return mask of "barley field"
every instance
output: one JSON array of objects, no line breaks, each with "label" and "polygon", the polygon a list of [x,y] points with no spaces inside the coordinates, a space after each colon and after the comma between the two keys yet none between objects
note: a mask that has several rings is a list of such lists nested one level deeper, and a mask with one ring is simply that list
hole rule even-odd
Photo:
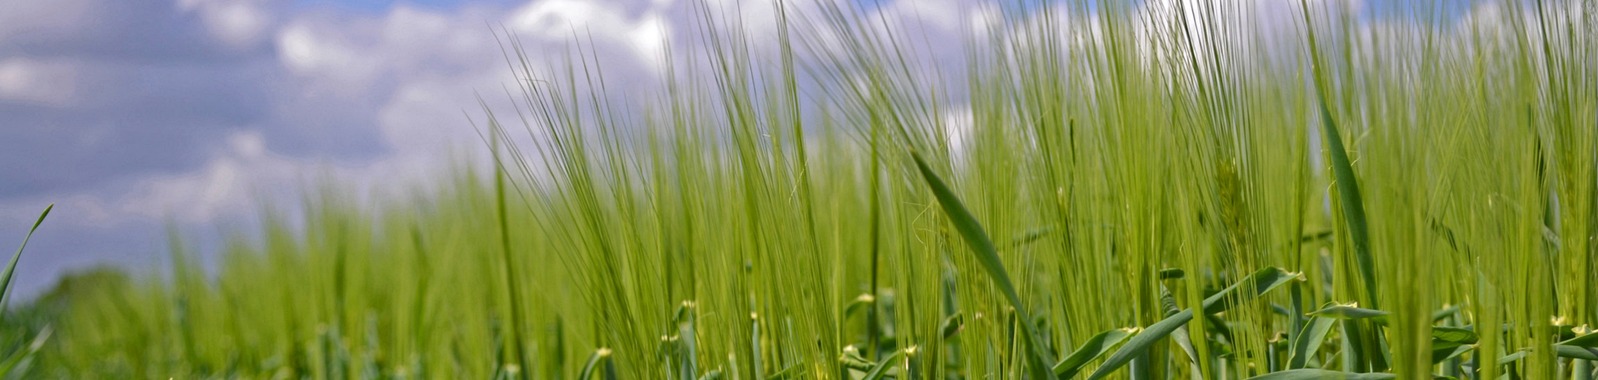
[{"label": "barley field", "polygon": [[[506,87],[516,107],[484,107],[453,126],[480,130],[487,163],[466,162],[423,197],[366,201],[332,183],[282,214],[263,206],[260,231],[241,231],[217,253],[192,250],[174,233],[170,267],[151,277],[105,271],[82,275],[30,303],[9,305],[1,368],[19,378],[514,379],[1595,379],[1598,348],[1598,4],[1591,0],[1375,1],[1169,1],[995,1],[989,24],[972,25],[962,41],[930,41],[853,3],[778,2],[770,19],[741,18],[721,5],[701,4],[693,40],[674,41],[662,63],[666,78],[655,92],[622,94],[607,90],[605,62],[585,47],[579,30],[566,52],[529,51],[505,34],[503,60],[521,75]],[[930,45],[962,45],[960,62],[927,58]],[[562,53],[565,65],[541,66],[528,57]],[[775,36],[746,32],[754,24],[775,25]]]}]

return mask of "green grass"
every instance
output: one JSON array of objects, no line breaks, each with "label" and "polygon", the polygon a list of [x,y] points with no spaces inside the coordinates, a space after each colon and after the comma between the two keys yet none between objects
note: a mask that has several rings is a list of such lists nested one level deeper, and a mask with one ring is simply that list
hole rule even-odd
[{"label": "green grass", "polygon": [[932,44],[854,5],[787,6],[764,23],[778,26],[775,41],[745,30],[726,10],[700,5],[688,44],[670,49],[663,89],[623,94],[585,43],[551,63],[507,38],[506,62],[522,74],[512,90],[521,107],[474,116],[494,165],[462,165],[421,197],[358,203],[346,192],[323,189],[306,198],[301,221],[266,207],[262,231],[242,231],[225,246],[213,276],[175,238],[172,268],[165,278],[79,277],[46,297],[53,334],[21,376],[51,378],[351,378],[862,379],[869,378],[1390,379],[1593,379],[1598,313],[1598,48],[1593,1],[1363,2],[1290,1],[1288,14],[1261,15],[1235,2],[1176,2],[1154,14],[1126,1],[1000,5],[1000,21],[967,36],[960,65],[923,58]]},{"label": "green grass", "polygon": [[[49,339],[53,330],[46,322],[41,321],[36,312],[0,314],[0,332],[5,340],[0,352],[4,352],[4,356],[0,356],[0,375],[10,377],[28,371],[39,351]],[[0,313],[4,313],[9,298],[11,281],[24,250],[34,234],[54,207],[53,203],[44,209],[25,235],[18,249],[0,276]]]}]

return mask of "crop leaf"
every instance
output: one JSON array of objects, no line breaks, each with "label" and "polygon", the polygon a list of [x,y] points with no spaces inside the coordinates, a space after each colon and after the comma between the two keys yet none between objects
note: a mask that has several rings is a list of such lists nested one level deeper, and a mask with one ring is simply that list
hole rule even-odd
[{"label": "crop leaf", "polygon": [[[995,247],[988,235],[973,216],[948,186],[932,170],[918,152],[912,151],[912,157],[920,172],[952,223],[971,249],[990,277],[1008,300],[1018,315],[1030,316],[1023,304],[998,255]],[[1037,334],[1032,323],[1022,318],[1020,324],[1022,328],[1022,340],[1028,352],[1027,358],[1029,363],[1030,370],[1035,378],[1046,378],[1050,367],[1047,363],[1053,362],[1040,343],[1041,336]]]}]

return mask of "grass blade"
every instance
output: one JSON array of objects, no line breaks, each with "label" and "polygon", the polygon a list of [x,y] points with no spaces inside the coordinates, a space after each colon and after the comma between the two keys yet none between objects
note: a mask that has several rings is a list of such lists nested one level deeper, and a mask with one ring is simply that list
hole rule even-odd
[{"label": "grass blade", "polygon": [[603,361],[607,361],[611,354],[611,350],[607,348],[600,348],[591,354],[589,358],[579,373],[578,379],[585,380],[592,379],[593,375],[600,367]]},{"label": "grass blade", "polygon": [[[42,331],[38,332],[27,346],[22,348],[16,352],[11,353],[4,361],[0,361],[0,377],[7,378],[12,378],[17,374],[12,372],[27,366],[23,363],[33,360],[43,346],[49,339],[53,332],[53,328],[49,326],[45,326]],[[22,371],[26,373],[26,368]]]},{"label": "grass blade", "polygon": [[1379,324],[1386,324],[1389,313],[1385,311],[1362,308],[1350,305],[1334,305],[1309,313],[1312,315],[1345,320],[1370,319]]},{"label": "grass blade", "polygon": [[900,357],[904,355],[905,351],[901,350],[884,358],[871,369],[862,379],[865,380],[874,380],[883,378],[887,375],[887,371],[893,368],[893,363],[897,362]]},{"label": "grass blade", "polygon": [[1559,344],[1577,347],[1592,348],[1598,348],[1598,332],[1590,333],[1572,338],[1558,343]]},{"label": "grass blade", "polygon": [[1183,326],[1193,318],[1193,309],[1188,309],[1159,321],[1140,332],[1108,358],[1105,363],[1088,376],[1089,380],[1102,378],[1112,373],[1129,362],[1150,347]]},{"label": "grass blade", "polygon": [[[964,206],[953,192],[932,170],[918,152],[912,151],[912,157],[917,167],[952,223],[967,243],[992,280],[1008,300],[1019,316],[1031,316],[1024,307],[1003,265],[991,240],[975,218]],[[1020,318],[1024,345],[1027,347],[1030,371],[1035,378],[1046,378],[1050,367],[1047,363],[1051,363],[1050,355],[1043,350],[1034,326],[1025,318]]]},{"label": "grass blade", "polygon": [[1478,338],[1477,334],[1469,329],[1456,327],[1436,326],[1432,326],[1432,336],[1435,342],[1459,344],[1472,344],[1477,342]]},{"label": "grass blade", "polygon": [[805,369],[801,362],[789,366],[765,378],[768,380],[783,380],[797,377],[805,373]]},{"label": "grass blade", "polygon": [[1060,362],[1054,366],[1053,370],[1059,379],[1068,379],[1074,377],[1080,370],[1083,365],[1108,353],[1111,348],[1123,342],[1132,335],[1133,331],[1125,329],[1114,329],[1102,332],[1090,338],[1074,351]]},{"label": "grass blade", "polygon": [[1474,349],[1475,347],[1471,345],[1456,345],[1452,346],[1434,346],[1432,353],[1432,364],[1437,364],[1442,362],[1459,356]]},{"label": "grass blade", "polygon": [[[1088,378],[1097,379],[1108,375],[1129,362],[1143,351],[1188,323],[1194,316],[1193,309],[1187,309],[1161,320],[1143,330],[1113,354],[1097,369]],[[1300,276],[1278,268],[1265,268],[1237,282],[1203,301],[1203,309],[1207,312],[1222,312],[1229,306],[1256,297]],[[1246,288],[1252,289],[1251,293],[1241,291]]]},{"label": "grass blade", "polygon": [[1591,348],[1572,346],[1568,345],[1556,344],[1555,349],[1557,356],[1565,358],[1589,360],[1598,360],[1598,348]]},{"label": "grass blade", "polygon": [[1333,318],[1314,316],[1300,333],[1294,336],[1291,343],[1292,349],[1289,354],[1288,369],[1302,369],[1307,367],[1308,360],[1314,357],[1337,320]]},{"label": "grass blade", "polygon": [[0,309],[3,309],[5,301],[9,297],[10,283],[23,251],[34,233],[42,223],[53,208],[54,204],[50,204],[43,211],[25,236],[23,241],[4,271],[3,275],[0,275]]},{"label": "grass blade", "polygon": [[[1203,309],[1206,314],[1212,314],[1224,311],[1232,305],[1241,303],[1255,297],[1266,293],[1292,280],[1301,279],[1301,274],[1288,272],[1280,268],[1270,267],[1260,270],[1207,298],[1203,302]],[[1252,292],[1241,292],[1246,287],[1252,287]]]},{"label": "grass blade", "polygon": [[963,313],[958,313],[958,312],[944,319],[939,328],[940,334],[944,340],[952,339],[958,332],[964,328],[964,320]]},{"label": "grass blade", "polygon": [[1371,255],[1366,218],[1359,186],[1339,130],[1328,103],[1327,84],[1320,62],[1320,53],[1307,3],[1301,1],[1301,7],[1306,25],[1311,26],[1307,36],[1312,56],[1311,63],[1326,146],[1332,168],[1340,206],[1353,248],[1354,254],[1368,304],[1377,308],[1376,290],[1378,288],[1374,272],[1374,265]]}]

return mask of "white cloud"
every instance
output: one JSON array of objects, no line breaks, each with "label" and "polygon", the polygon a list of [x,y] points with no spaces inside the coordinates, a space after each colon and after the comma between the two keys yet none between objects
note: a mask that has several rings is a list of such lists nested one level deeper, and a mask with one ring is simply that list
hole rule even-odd
[{"label": "white cloud", "polygon": [[263,137],[258,132],[239,132],[228,137],[226,147],[213,160],[198,171],[180,174],[147,178],[133,186],[134,191],[116,199],[114,211],[129,217],[158,220],[170,217],[177,221],[187,223],[206,223],[225,217],[243,216],[253,211],[253,199],[262,186],[292,184],[301,164],[289,158],[273,154],[266,149]]},{"label": "white cloud", "polygon": [[618,31],[628,30],[631,23],[621,13],[619,7],[608,7],[600,2],[573,0],[545,0],[531,2],[512,13],[506,25],[513,30],[540,38],[552,40],[568,40],[590,32],[601,37],[615,37]]},{"label": "white cloud", "polygon": [[[469,125],[466,115],[480,115],[482,110],[471,96],[474,89],[483,89],[489,101],[499,104],[503,93],[491,88],[508,82],[511,78],[492,75],[478,75],[467,77],[436,78],[407,83],[395,91],[390,100],[378,113],[378,126],[387,145],[394,150],[395,155],[419,156],[436,154],[460,144],[481,144],[476,131]],[[442,160],[448,157],[434,157]]]},{"label": "white cloud", "polygon": [[670,25],[660,15],[656,14],[639,21],[629,32],[628,39],[640,62],[652,68],[654,73],[664,73],[664,62],[666,58],[666,44],[673,31]]},{"label": "white cloud", "polygon": [[296,23],[288,26],[277,33],[276,41],[282,64],[292,72],[306,77],[335,82],[333,85],[344,88],[368,86],[377,72],[377,62],[372,61],[376,56],[360,51],[354,46],[339,38],[338,34],[319,29],[319,26],[303,23]]},{"label": "white cloud", "polygon": [[197,14],[202,22],[218,39],[234,48],[243,48],[255,45],[265,38],[273,22],[272,16],[265,8],[261,1],[237,0],[178,0],[179,9]]},{"label": "white cloud", "polygon": [[68,105],[73,102],[77,91],[77,72],[72,65],[26,58],[13,58],[0,61],[0,101],[7,100],[41,104],[58,107]]},{"label": "white cloud", "polygon": [[[697,33],[695,2],[663,0],[623,1],[538,0],[508,10],[469,7],[449,10],[400,6],[374,14],[274,13],[266,2],[250,0],[176,0],[181,11],[195,15],[216,38],[236,48],[268,41],[276,48],[276,65],[291,75],[278,91],[290,98],[309,93],[332,93],[331,99],[363,99],[350,102],[371,119],[369,124],[325,128],[373,128],[386,151],[376,157],[344,162],[316,157],[291,156],[271,149],[269,133],[247,128],[232,131],[200,167],[186,172],[147,176],[116,185],[117,189],[86,189],[60,196],[73,208],[83,212],[85,223],[105,225],[171,217],[186,223],[206,223],[230,217],[248,217],[258,197],[299,191],[304,174],[318,168],[338,173],[337,178],[357,188],[373,188],[396,182],[435,180],[454,160],[452,149],[481,147],[463,112],[478,116],[477,91],[493,104],[505,101],[501,86],[515,87],[492,28],[502,24],[542,61],[561,56],[572,41],[592,42],[606,68],[615,71],[612,94],[641,94],[660,71],[667,41]],[[898,27],[911,27],[928,37],[908,36],[921,54],[958,58],[962,26],[998,22],[992,9],[955,1],[923,2],[900,0],[876,9],[874,16]],[[0,62],[0,99],[68,105],[77,94],[71,65],[13,59]],[[722,22],[740,22],[757,50],[776,36],[775,10],[771,1],[712,0],[707,3]],[[956,144],[963,144],[972,129],[971,108],[962,105],[941,116]],[[274,113],[307,115],[290,120],[313,120],[318,113],[292,101],[266,107]],[[40,8],[66,16],[91,11],[69,8]],[[807,1],[793,15],[821,16]],[[691,38],[672,45],[674,49],[693,49]],[[509,108],[495,108],[505,118]]]},{"label": "white cloud", "polygon": [[[99,197],[96,206],[108,216],[101,223],[171,217],[183,223],[205,224],[231,218],[249,218],[259,200],[292,196],[318,180],[307,178],[316,172],[329,173],[344,187],[362,192],[426,191],[413,185],[434,182],[461,158],[455,152],[481,144],[465,114],[481,114],[475,95],[479,91],[492,104],[503,105],[501,86],[515,86],[489,25],[494,22],[490,10],[470,8],[447,11],[398,6],[385,13],[368,15],[304,15],[293,17],[272,33],[279,54],[277,64],[300,80],[286,88],[301,94],[335,94],[333,99],[351,99],[351,105],[372,108],[355,112],[370,115],[370,124],[352,126],[330,125],[326,128],[375,128],[385,152],[374,158],[352,161],[282,155],[271,150],[262,134],[252,131],[238,132],[199,169],[184,173],[148,177],[131,186],[126,195]],[[274,108],[277,113],[308,112],[292,102]],[[295,199],[275,199],[292,203]]]}]

